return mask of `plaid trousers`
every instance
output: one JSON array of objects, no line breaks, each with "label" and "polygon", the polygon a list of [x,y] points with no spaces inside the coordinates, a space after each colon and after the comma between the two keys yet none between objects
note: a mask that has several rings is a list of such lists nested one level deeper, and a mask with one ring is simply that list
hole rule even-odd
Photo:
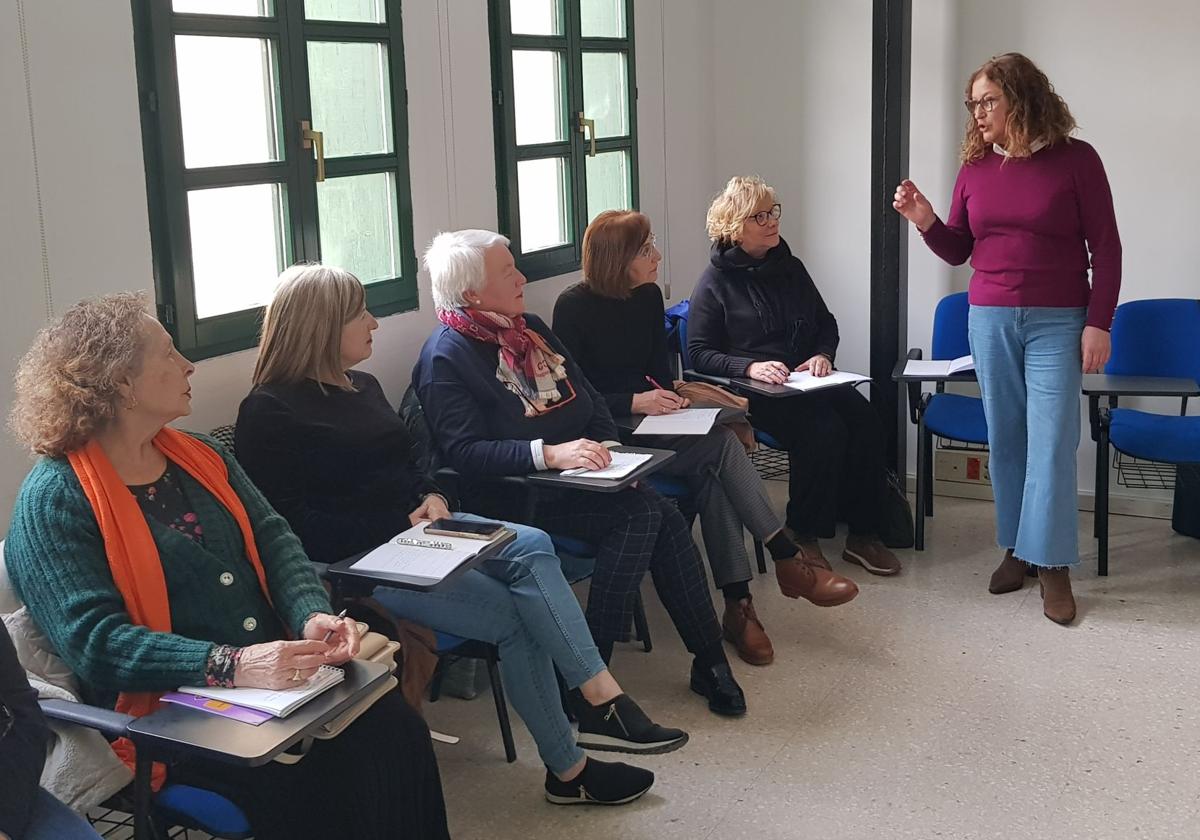
[{"label": "plaid trousers", "polygon": [[720,642],[721,632],[711,598],[705,569],[684,518],[674,504],[644,484],[613,494],[572,491],[543,495],[538,502],[533,524],[547,531],[579,539],[598,547],[585,616],[594,639],[598,644],[621,640],[631,618],[633,598],[648,568],[659,597],[689,652],[696,654]]}]

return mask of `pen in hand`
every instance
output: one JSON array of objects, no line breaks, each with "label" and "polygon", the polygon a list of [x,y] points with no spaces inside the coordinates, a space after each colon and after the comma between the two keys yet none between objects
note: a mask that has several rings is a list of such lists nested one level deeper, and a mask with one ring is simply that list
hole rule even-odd
[{"label": "pen in hand", "polygon": [[[334,633],[334,629],[329,629],[326,633],[322,641],[327,644]],[[335,617],[339,620],[344,619],[347,615],[347,609],[344,609]]]}]

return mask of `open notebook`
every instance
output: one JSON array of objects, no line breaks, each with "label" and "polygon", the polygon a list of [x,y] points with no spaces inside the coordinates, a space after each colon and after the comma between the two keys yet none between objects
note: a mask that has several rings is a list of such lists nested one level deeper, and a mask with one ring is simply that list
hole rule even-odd
[{"label": "open notebook", "polygon": [[904,371],[905,376],[921,376],[944,377],[974,370],[973,356],[967,355],[950,360],[927,360],[911,359],[907,361]]},{"label": "open notebook", "polygon": [[799,372],[793,371],[783,386],[805,392],[830,387],[851,384],[866,381],[870,381],[870,377],[862,374],[846,371],[834,371],[823,377],[817,377],[806,371]]},{"label": "open notebook", "polygon": [[318,669],[317,673],[295,687],[279,690],[248,688],[198,687],[184,686],[177,689],[180,693],[194,695],[268,713],[279,718],[286,717],[298,708],[344,680],[345,675],[341,668],[325,665]]},{"label": "open notebook", "polygon": [[490,541],[445,535],[431,536],[425,534],[426,522],[420,522],[365,555],[350,566],[350,570],[358,573],[383,575],[416,585],[427,586],[435,585],[457,571],[460,567],[474,559],[478,554],[513,532],[504,528]]}]

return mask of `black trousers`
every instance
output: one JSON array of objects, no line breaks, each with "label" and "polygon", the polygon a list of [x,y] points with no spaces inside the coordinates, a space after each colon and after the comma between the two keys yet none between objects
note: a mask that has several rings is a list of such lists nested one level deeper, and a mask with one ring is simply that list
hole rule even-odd
[{"label": "black trousers", "polygon": [[256,840],[315,840],[342,837],[358,840],[445,840],[449,835],[439,773],[427,725],[396,688],[381,698],[335,739],[315,741],[309,753],[299,763],[288,765],[272,762],[257,768],[237,767],[210,760],[192,760],[169,768],[171,782],[200,786],[221,793],[239,805],[249,817]]},{"label": "black trousers", "polygon": [[878,509],[883,488],[884,462],[882,430],[878,416],[868,400],[854,388],[834,387],[824,390],[784,398],[752,397],[750,409],[753,425],[773,435],[788,451],[790,471],[786,524],[802,538],[833,537],[839,517],[845,520],[853,534],[873,535],[877,533]]}]

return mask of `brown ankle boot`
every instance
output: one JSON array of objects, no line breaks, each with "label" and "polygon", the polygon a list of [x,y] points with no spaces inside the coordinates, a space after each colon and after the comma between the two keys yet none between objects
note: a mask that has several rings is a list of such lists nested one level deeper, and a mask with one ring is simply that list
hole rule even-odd
[{"label": "brown ankle boot", "polygon": [[1027,564],[1015,557],[1012,549],[1008,549],[999,565],[993,572],[990,579],[988,590],[993,594],[1002,594],[1019,590],[1023,587],[1026,575]]},{"label": "brown ankle boot", "polygon": [[788,598],[804,598],[819,606],[834,606],[844,604],[856,597],[859,590],[854,581],[831,572],[820,566],[814,564],[801,553],[795,557],[775,561],[775,572],[781,592]]},{"label": "brown ankle boot", "polygon": [[1070,624],[1076,618],[1076,605],[1073,595],[1069,575],[1069,567],[1054,568],[1040,567],[1038,571],[1042,592],[1044,615],[1051,620],[1062,625]]},{"label": "brown ankle boot", "polygon": [[819,567],[832,572],[832,566],[823,554],[818,541],[813,540],[811,541],[797,542],[800,550],[798,557],[803,561],[811,565]]},{"label": "brown ankle boot", "polygon": [[740,658],[749,664],[761,666],[771,664],[774,655],[773,646],[755,612],[751,597],[739,600],[727,600],[722,623],[723,637],[734,645]]}]

